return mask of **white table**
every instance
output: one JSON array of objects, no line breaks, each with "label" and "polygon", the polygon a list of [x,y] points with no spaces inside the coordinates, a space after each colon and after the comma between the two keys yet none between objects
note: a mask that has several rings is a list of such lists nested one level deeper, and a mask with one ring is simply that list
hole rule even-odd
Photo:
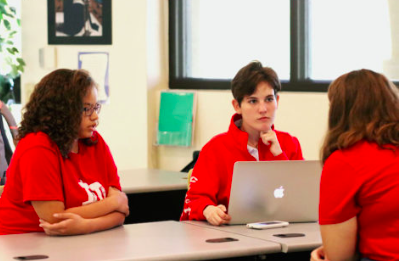
[{"label": "white table", "polygon": [[[146,223],[127,225],[106,231],[86,235],[63,237],[53,237],[47,236],[43,233],[34,233],[0,236],[0,260],[4,261],[13,260],[15,256],[46,255],[50,258],[42,260],[55,260],[60,261],[69,260],[159,260],[203,260],[247,256],[280,252],[281,246],[276,243],[209,228],[173,221],[166,221],[162,222]],[[238,241],[219,243],[206,243],[207,239],[221,238],[230,237],[238,239]]]},{"label": "white table", "polygon": [[187,173],[182,172],[153,169],[133,169],[131,170],[124,170],[119,172],[121,186],[123,191],[128,194],[129,204],[131,211],[131,215],[126,218],[125,224],[171,220],[178,220],[183,210],[183,204],[187,188]]},{"label": "white table", "polygon": [[[282,248],[282,252],[286,253],[291,252],[309,251],[319,247],[322,243],[319,226],[318,222],[310,223],[290,223],[289,226],[281,228],[276,228],[260,230],[250,229],[243,225],[237,225],[213,226],[204,221],[184,221],[186,223],[203,227],[212,228],[221,231],[228,232],[250,237],[269,241],[274,242],[281,244]],[[289,233],[301,233],[306,235],[302,237],[282,238],[274,236],[276,234],[287,234]]]},{"label": "white table", "polygon": [[171,171],[155,169],[133,169],[131,170],[125,170],[119,171],[120,181],[123,191],[128,194],[134,193],[155,192],[165,191],[182,190],[187,190],[187,173],[183,172]]}]

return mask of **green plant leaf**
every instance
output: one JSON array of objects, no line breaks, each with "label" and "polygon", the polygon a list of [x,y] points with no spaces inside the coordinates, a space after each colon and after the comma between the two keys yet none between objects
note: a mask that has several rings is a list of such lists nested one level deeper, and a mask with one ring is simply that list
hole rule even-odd
[{"label": "green plant leaf", "polygon": [[14,19],[16,17],[11,13],[10,13],[5,9],[3,13],[3,15],[7,16]]},{"label": "green plant leaf", "polygon": [[6,48],[6,49],[9,53],[13,55],[14,54],[14,50],[11,48]]},{"label": "green plant leaf", "polygon": [[16,15],[16,8],[14,7],[9,6],[11,7],[9,8],[11,12],[15,15]]},{"label": "green plant leaf", "polygon": [[[1,31],[0,42],[0,62],[1,64],[10,68],[10,72],[2,77],[0,74],[0,83],[2,78],[6,78],[11,79],[18,77],[24,70],[25,62],[20,56],[20,52],[16,46],[15,47],[14,38],[19,32],[21,22],[17,15],[16,8],[8,6],[7,0],[0,0],[0,26],[4,29]],[[1,87],[0,90],[1,93]]]},{"label": "green plant leaf", "polygon": [[11,23],[6,19],[3,20],[5,26],[7,30],[11,30]]},{"label": "green plant leaf", "polygon": [[23,59],[21,58],[17,58],[16,60],[23,66],[25,66],[26,65]]}]

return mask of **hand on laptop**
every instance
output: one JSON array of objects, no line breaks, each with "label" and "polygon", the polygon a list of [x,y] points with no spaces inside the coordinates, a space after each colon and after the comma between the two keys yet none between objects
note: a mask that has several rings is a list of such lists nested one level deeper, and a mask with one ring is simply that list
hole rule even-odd
[{"label": "hand on laptop", "polygon": [[282,152],[282,150],[276,135],[275,131],[274,131],[271,129],[270,129],[266,131],[262,131],[260,134],[260,136],[264,144],[269,145],[271,145],[270,148],[271,153],[275,156],[277,156],[281,154]]},{"label": "hand on laptop", "polygon": [[216,226],[229,223],[229,222],[231,219],[230,214],[229,216],[226,212],[226,208],[224,205],[220,205],[216,206],[209,205],[204,209],[203,213],[209,223]]}]

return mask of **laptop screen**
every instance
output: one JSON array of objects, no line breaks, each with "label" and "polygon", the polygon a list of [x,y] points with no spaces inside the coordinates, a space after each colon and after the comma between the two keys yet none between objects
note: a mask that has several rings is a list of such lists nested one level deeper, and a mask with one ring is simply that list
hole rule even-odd
[{"label": "laptop screen", "polygon": [[290,222],[314,222],[318,220],[319,185],[322,168],[320,161],[307,161],[297,160],[295,161],[258,161],[236,162],[234,167],[228,212],[232,218],[230,224],[245,224],[253,222],[257,222],[278,220]]}]

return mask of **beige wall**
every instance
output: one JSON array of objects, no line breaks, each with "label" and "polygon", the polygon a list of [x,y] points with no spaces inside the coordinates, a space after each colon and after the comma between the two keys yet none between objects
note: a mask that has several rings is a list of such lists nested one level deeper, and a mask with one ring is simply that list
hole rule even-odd
[{"label": "beige wall", "polygon": [[[119,169],[147,167],[174,170],[179,170],[191,160],[193,150],[198,150],[213,136],[227,130],[231,116],[234,112],[231,103],[232,97],[230,91],[198,91],[194,146],[190,148],[164,147],[154,146],[156,125],[158,118],[160,90],[168,89],[168,2],[164,0],[140,0],[128,1],[118,0],[113,2],[113,15],[112,19],[113,45],[93,46],[72,45],[72,46],[55,45],[58,53],[58,67],[76,68],[78,51],[106,51],[110,53],[110,85],[111,91],[110,104],[102,108],[99,130],[109,145]],[[275,125],[277,129],[289,132],[299,138],[305,159],[318,159],[320,148],[327,123],[328,102],[325,93],[307,93],[281,92],[281,96]],[[39,68],[39,49],[47,46],[47,0],[31,0],[22,2],[22,53],[27,65],[22,84],[23,94],[42,77],[50,71]]]},{"label": "beige wall", "polygon": [[[113,45],[93,45],[89,46],[79,45],[56,45],[58,62],[57,68],[77,68],[77,59],[79,51],[105,51],[110,53],[110,72],[109,76],[110,94],[110,104],[103,106],[100,116],[100,125],[98,129],[109,145],[119,169],[147,167],[148,163],[148,146],[147,141],[148,137],[147,124],[147,80],[146,31],[147,1],[113,1],[112,12],[112,25]],[[23,75],[22,82],[23,104],[26,100],[26,91],[33,84],[38,82],[43,76],[51,71],[40,68],[39,63],[39,49],[47,46],[47,0],[31,0],[22,2],[22,54],[27,64],[26,71]]]}]

